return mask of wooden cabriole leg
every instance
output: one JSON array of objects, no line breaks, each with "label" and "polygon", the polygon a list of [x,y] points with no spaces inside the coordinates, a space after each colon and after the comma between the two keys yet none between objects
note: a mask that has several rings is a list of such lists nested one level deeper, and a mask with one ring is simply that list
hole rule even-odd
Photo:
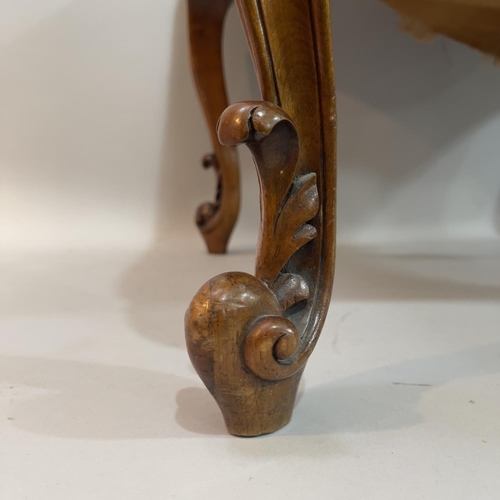
[{"label": "wooden cabriole leg", "polygon": [[319,337],[330,303],[335,256],[336,117],[329,8],[329,0],[236,0],[250,46],[264,100],[260,102],[245,102],[229,106],[221,116],[217,135],[224,146],[247,145],[254,157],[261,189],[261,223],[255,276],[239,272],[225,273],[214,278],[203,286],[193,300],[186,314],[186,336],[189,355],[197,371],[221,408],[229,432],[236,435],[252,436],[274,432],[290,421],[301,375]]},{"label": "wooden cabriole leg", "polygon": [[198,92],[212,140],[214,150],[213,154],[207,154],[201,162],[205,168],[214,168],[217,176],[217,192],[215,201],[203,203],[198,209],[196,215],[196,222],[205,240],[209,252],[217,254],[226,252],[227,245],[238,216],[240,202],[238,160],[234,149],[224,146],[218,141],[216,129],[219,116],[228,105],[223,73],[222,52],[222,37],[224,20],[228,9],[233,0],[188,0],[190,45],[192,69]]}]

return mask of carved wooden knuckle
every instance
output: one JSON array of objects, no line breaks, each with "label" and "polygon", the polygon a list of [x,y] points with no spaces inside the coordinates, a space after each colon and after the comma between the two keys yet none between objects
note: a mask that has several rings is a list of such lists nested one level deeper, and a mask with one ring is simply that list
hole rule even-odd
[{"label": "carved wooden knuckle", "polygon": [[299,347],[300,337],[295,325],[287,319],[279,316],[266,316],[256,321],[250,328],[245,340],[244,351],[245,361],[247,366],[253,374],[262,379],[272,381],[285,379],[295,374],[302,367],[293,362],[293,357]]},{"label": "carved wooden knuckle", "polygon": [[[298,142],[297,133],[292,123],[291,119],[280,107],[268,102],[254,101],[247,101],[229,106],[222,114],[218,122],[217,128],[219,141],[226,146],[236,146],[245,143],[257,142],[270,135],[276,126],[281,123],[290,125],[290,135],[294,136],[295,142]],[[295,148],[299,147],[296,143]]]}]

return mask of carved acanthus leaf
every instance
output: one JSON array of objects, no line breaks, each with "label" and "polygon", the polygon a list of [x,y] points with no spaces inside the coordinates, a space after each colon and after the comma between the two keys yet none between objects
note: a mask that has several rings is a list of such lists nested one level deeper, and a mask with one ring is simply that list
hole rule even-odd
[{"label": "carved acanthus leaf", "polygon": [[319,200],[316,182],[316,174],[310,173],[296,178],[293,182],[289,192],[284,201],[281,209],[278,213],[275,224],[272,230],[272,239],[269,246],[275,247],[272,256],[272,264],[267,264],[271,275],[279,273],[297,250],[317,236],[317,229],[307,222],[314,218],[319,208]]}]

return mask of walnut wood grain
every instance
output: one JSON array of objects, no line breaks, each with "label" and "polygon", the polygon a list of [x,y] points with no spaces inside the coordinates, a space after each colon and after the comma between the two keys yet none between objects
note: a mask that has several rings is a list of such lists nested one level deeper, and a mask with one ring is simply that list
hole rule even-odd
[{"label": "walnut wood grain", "polygon": [[218,118],[228,104],[223,73],[222,52],[222,38],[224,19],[232,0],[188,0],[188,13],[192,70],[212,141],[214,153],[206,155],[202,161],[203,168],[212,168],[216,171],[217,185],[216,197],[214,201],[204,203],[198,208],[195,219],[205,241],[209,252],[217,254],[226,252],[227,245],[238,216],[240,200],[239,175],[237,154],[233,149],[222,146],[217,139],[216,128]]},{"label": "walnut wood grain", "polygon": [[424,37],[429,34],[442,34],[461,42],[492,56],[500,59],[500,0],[382,0],[404,16],[403,28],[419,37]]},{"label": "walnut wood grain", "polygon": [[254,157],[260,186],[261,220],[255,275],[236,272],[222,274],[207,282],[195,296],[186,314],[186,337],[189,355],[198,373],[220,406],[229,431],[235,435],[252,436],[273,432],[289,422],[302,373],[319,337],[329,307],[333,279],[335,248],[336,124],[336,118],[329,8],[328,0],[237,0],[238,9],[248,38],[264,101],[249,101],[229,106],[220,117],[218,136],[224,146],[247,145]]}]

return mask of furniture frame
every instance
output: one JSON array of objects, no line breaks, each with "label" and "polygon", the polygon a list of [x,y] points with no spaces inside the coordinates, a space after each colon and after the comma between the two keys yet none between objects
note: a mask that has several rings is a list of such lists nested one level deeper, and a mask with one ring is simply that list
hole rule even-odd
[{"label": "furniture frame", "polygon": [[260,185],[261,220],[255,276],[239,272],[224,273],[208,281],[192,300],[185,318],[187,347],[193,365],[220,407],[230,433],[242,436],[253,436],[274,432],[290,421],[301,375],[319,337],[330,304],[335,258],[336,138],[336,112],[329,4],[328,0],[235,0],[249,44],[263,99],[228,105],[224,83],[221,49],[223,21],[232,0],[189,0],[189,24],[193,72],[213,143],[214,154],[204,157],[203,164],[216,168],[218,188],[215,202],[202,205],[198,210],[196,220],[211,253],[224,253],[238,214],[239,204],[238,166],[234,147],[244,143],[253,154]]}]

